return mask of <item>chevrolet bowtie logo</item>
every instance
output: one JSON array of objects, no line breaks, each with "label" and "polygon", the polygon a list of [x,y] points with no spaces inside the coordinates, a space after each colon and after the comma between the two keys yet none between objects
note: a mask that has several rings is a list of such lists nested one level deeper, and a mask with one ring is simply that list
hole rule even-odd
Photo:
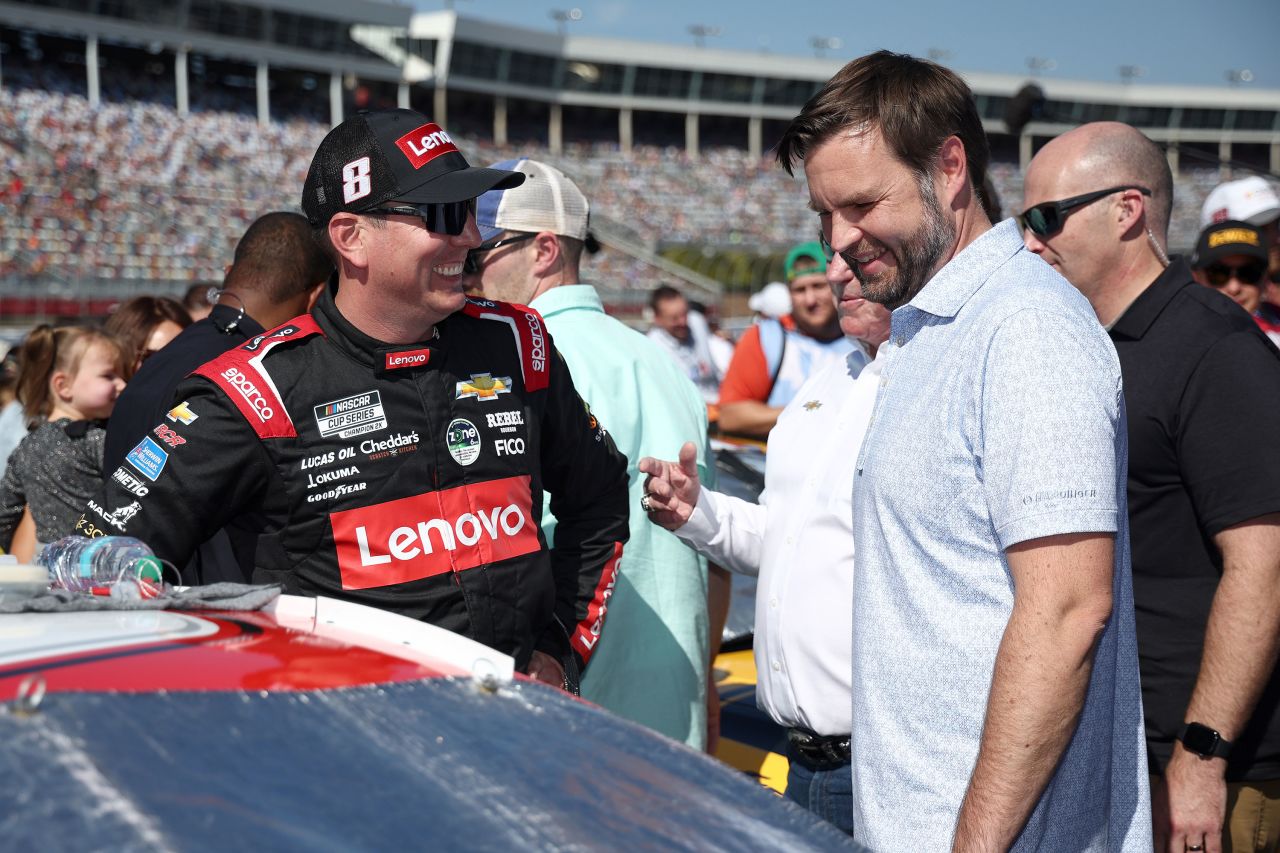
[{"label": "chevrolet bowtie logo", "polygon": [[803,407],[807,411],[814,411],[820,408],[823,404],[818,400],[812,400],[805,403]]},{"label": "chevrolet bowtie logo", "polygon": [[184,401],[179,404],[170,410],[167,414],[168,419],[188,425],[198,419],[198,415],[191,411],[186,401]]},{"label": "chevrolet bowtie logo", "polygon": [[488,373],[472,374],[470,381],[461,381],[456,384],[456,399],[472,398],[485,399],[494,399],[500,394],[511,393],[511,377],[493,377]]}]

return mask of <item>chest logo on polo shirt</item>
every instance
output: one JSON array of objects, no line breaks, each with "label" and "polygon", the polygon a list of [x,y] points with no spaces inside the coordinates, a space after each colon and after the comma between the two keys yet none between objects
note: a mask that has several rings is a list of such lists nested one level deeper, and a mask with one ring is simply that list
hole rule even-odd
[{"label": "chest logo on polo shirt", "polygon": [[512,385],[511,377],[494,377],[487,373],[471,374],[470,380],[456,383],[456,399],[476,398],[482,400],[496,400],[498,395],[510,393]]},{"label": "chest logo on polo shirt", "polygon": [[344,439],[387,428],[388,424],[380,398],[380,391],[372,390],[314,406],[313,411],[321,437],[337,436]]},{"label": "chest logo on polo shirt", "polygon": [[818,400],[812,400],[804,403],[803,408],[807,411],[814,411],[822,407],[822,403]]}]

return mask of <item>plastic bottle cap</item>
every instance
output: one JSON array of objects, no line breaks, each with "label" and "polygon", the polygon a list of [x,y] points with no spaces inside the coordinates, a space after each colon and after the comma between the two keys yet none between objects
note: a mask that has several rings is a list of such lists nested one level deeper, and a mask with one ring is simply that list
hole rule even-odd
[{"label": "plastic bottle cap", "polygon": [[159,560],[152,556],[138,558],[135,564],[135,572],[138,579],[143,580],[152,581],[158,583],[162,581],[163,577],[163,568]]}]

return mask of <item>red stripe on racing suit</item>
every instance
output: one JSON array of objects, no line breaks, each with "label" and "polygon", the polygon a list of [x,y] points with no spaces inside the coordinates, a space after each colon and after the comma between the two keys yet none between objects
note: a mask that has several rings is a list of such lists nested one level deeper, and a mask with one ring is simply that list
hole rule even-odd
[{"label": "red stripe on racing suit", "polygon": [[311,315],[302,315],[256,337],[196,369],[192,374],[206,377],[222,388],[260,438],[293,438],[298,434],[271,377],[261,368],[261,360],[269,351],[280,344],[323,333]]},{"label": "red stripe on racing suit", "polygon": [[548,336],[541,316],[536,310],[524,305],[486,300],[467,299],[462,311],[472,317],[501,321],[510,325],[516,337],[526,389],[530,391],[542,390],[548,387],[550,375]]},{"label": "red stripe on racing suit", "polygon": [[614,543],[613,554],[604,566],[595,593],[588,607],[586,617],[576,625],[572,638],[572,645],[584,662],[588,662],[600,637],[607,612],[609,600],[615,587],[619,562],[623,551],[623,544],[619,542]]}]

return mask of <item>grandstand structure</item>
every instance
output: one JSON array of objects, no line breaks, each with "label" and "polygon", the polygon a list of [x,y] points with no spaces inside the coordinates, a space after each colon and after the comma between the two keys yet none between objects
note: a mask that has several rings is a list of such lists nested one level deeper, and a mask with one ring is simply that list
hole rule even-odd
[{"label": "grandstand structure", "polygon": [[[355,109],[397,105],[417,108],[449,128],[475,162],[524,154],[546,158],[579,179],[595,202],[594,223],[606,247],[597,278],[613,286],[612,301],[622,308],[641,304],[646,289],[674,276],[705,298],[715,299],[722,285],[756,286],[778,275],[780,252],[813,232],[802,186],[771,165],[768,152],[784,125],[847,58],[819,58],[666,45],[518,28],[446,11],[416,14],[409,6],[372,0],[0,0],[0,161],[7,165],[0,186],[0,298],[35,300],[57,298],[82,307],[85,292],[110,300],[138,288],[176,289],[196,280],[218,280],[232,244],[250,221],[265,210],[294,208],[310,154],[327,129]],[[1082,121],[1125,120],[1167,146],[1178,180],[1172,247],[1192,245],[1200,201],[1212,185],[1244,167],[1280,173],[1280,92],[1239,87],[1198,87],[1036,80],[1048,97],[1039,116],[1010,134],[1005,119],[1026,77],[961,72],[973,89],[993,147],[993,178],[1007,212],[1017,206],[1024,165],[1043,142]]]}]

